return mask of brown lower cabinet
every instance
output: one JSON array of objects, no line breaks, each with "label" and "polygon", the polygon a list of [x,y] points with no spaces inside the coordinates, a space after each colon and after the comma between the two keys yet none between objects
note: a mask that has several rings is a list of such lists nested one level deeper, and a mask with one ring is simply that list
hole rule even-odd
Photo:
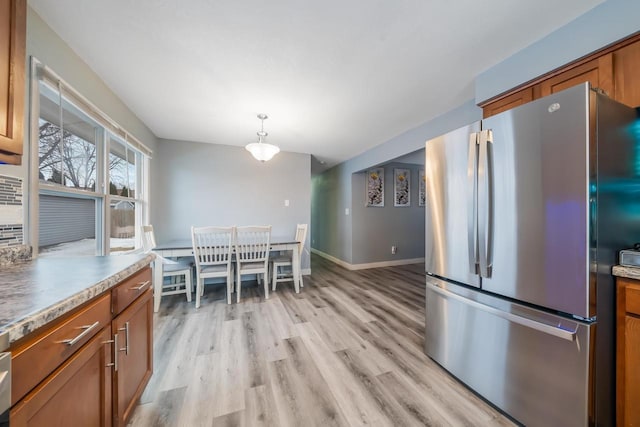
[{"label": "brown lower cabinet", "polygon": [[618,426],[640,426],[640,281],[618,278],[617,283],[617,403],[616,415]]},{"label": "brown lower cabinet", "polygon": [[112,357],[111,328],[106,327],[86,344],[52,374],[11,409],[10,422],[11,427],[34,426],[112,426],[112,370],[110,366]]},{"label": "brown lower cabinet", "polygon": [[36,426],[105,426],[125,426],[152,374],[153,344],[153,304],[150,267],[146,267],[103,294],[98,296],[72,312],[41,328],[11,346],[12,363],[20,374],[12,377],[12,407],[10,411],[10,423],[11,427]]},{"label": "brown lower cabinet", "polygon": [[122,343],[119,347],[117,356],[118,360],[118,368],[114,374],[114,425],[125,425],[145,387],[153,371],[152,360],[152,351],[153,345],[152,326],[153,308],[152,291],[150,287],[143,295],[113,320],[111,329],[119,336],[118,343]]}]

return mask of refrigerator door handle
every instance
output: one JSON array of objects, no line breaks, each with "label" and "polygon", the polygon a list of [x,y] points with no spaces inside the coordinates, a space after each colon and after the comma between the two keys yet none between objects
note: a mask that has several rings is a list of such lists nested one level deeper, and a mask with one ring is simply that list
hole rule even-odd
[{"label": "refrigerator door handle", "polygon": [[540,332],[560,338],[567,341],[574,342],[576,338],[577,331],[571,331],[543,323],[492,307],[456,294],[431,283],[427,283],[427,287],[432,291],[444,297],[462,302],[462,303],[502,318],[510,322],[522,325]]},{"label": "refrigerator door handle", "polygon": [[472,274],[479,274],[478,253],[477,224],[478,215],[477,204],[478,170],[478,133],[474,132],[469,135],[468,154],[468,164],[467,173],[468,177],[467,198],[468,253],[469,269]]},{"label": "refrigerator door handle", "polygon": [[479,259],[480,277],[491,278],[492,268],[493,236],[493,176],[492,153],[493,135],[491,130],[483,130],[480,134],[479,146],[478,177],[478,233]]}]

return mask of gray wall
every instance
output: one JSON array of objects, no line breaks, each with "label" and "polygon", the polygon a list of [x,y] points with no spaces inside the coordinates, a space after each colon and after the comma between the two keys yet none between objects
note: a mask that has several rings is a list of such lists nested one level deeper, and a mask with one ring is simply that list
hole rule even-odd
[{"label": "gray wall", "polygon": [[[30,57],[34,56],[57,73],[69,84],[100,109],[152,150],[156,150],[156,137],[146,126],[106,85],[90,68],[42,19],[34,10],[28,7],[27,12],[27,30],[26,51],[27,55],[25,68],[27,72],[25,96],[25,127],[24,154],[29,153],[29,91]],[[22,166],[0,165],[0,175],[8,175],[24,179],[24,195],[23,200],[26,205],[31,187],[28,181],[28,158],[25,154]],[[24,223],[28,226],[28,210],[24,209]],[[151,172],[153,180],[154,167],[152,162]]]},{"label": "gray wall", "polygon": [[[426,140],[480,119],[482,112],[472,100],[459,107],[431,120],[324,172],[312,178],[312,205],[311,244],[313,248],[349,263],[356,263],[353,256],[358,256],[358,263],[377,262],[372,258],[367,260],[356,253],[355,245],[354,224],[363,220],[354,211],[353,207],[363,201],[356,193],[362,194],[359,190],[353,191],[352,174],[361,172],[369,168],[424,148]],[[420,256],[410,256],[406,253],[400,253],[392,259],[405,259],[416,258]],[[344,215],[347,207],[350,211],[350,215]],[[416,239],[424,239],[424,233]],[[417,240],[416,247],[421,243]]]},{"label": "gray wall", "polygon": [[[425,248],[425,224],[424,207],[418,207],[418,197],[419,171],[425,167],[401,163],[390,163],[384,165],[385,185],[384,207],[365,207],[366,172],[352,174],[353,255],[351,263],[356,264],[407,259],[424,258]],[[401,168],[410,169],[411,173],[410,184],[410,199],[411,205],[407,207],[394,207],[394,168]],[[398,249],[396,254],[391,254],[391,245],[396,245]]]},{"label": "gray wall", "polygon": [[[160,140],[154,160],[157,174],[152,184],[152,195],[155,201],[151,219],[158,242],[190,238],[190,226],[272,225],[272,237],[294,238],[296,223],[310,223],[310,155],[282,152],[266,163],[259,163],[242,147],[169,140]],[[308,268],[310,262],[306,252],[303,258],[303,268]],[[285,199],[289,200],[289,207],[284,206]],[[308,250],[309,242],[308,237],[306,244]]]}]

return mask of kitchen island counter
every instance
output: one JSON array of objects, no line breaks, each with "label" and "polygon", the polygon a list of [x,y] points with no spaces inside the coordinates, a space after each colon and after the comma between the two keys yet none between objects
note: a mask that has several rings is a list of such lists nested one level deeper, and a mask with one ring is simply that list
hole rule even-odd
[{"label": "kitchen island counter", "polygon": [[65,314],[116,285],[152,262],[156,255],[152,254],[133,254],[127,255],[96,257],[65,257],[39,258],[33,261],[0,267],[0,334],[8,332],[10,344]]}]

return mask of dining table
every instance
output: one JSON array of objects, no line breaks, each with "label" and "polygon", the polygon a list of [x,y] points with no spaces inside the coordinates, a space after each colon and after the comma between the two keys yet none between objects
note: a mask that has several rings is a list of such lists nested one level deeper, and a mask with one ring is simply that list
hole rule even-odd
[{"label": "dining table", "polygon": [[[161,255],[153,261],[154,310],[157,312],[160,305],[161,294],[163,279],[163,265],[162,258],[194,257],[192,242],[190,239],[179,239],[158,243],[152,252]],[[299,248],[300,242],[293,239],[284,237],[283,238],[273,237],[270,243],[270,251],[291,251],[292,257],[292,269],[294,288],[297,294],[300,290],[300,253]]]}]

